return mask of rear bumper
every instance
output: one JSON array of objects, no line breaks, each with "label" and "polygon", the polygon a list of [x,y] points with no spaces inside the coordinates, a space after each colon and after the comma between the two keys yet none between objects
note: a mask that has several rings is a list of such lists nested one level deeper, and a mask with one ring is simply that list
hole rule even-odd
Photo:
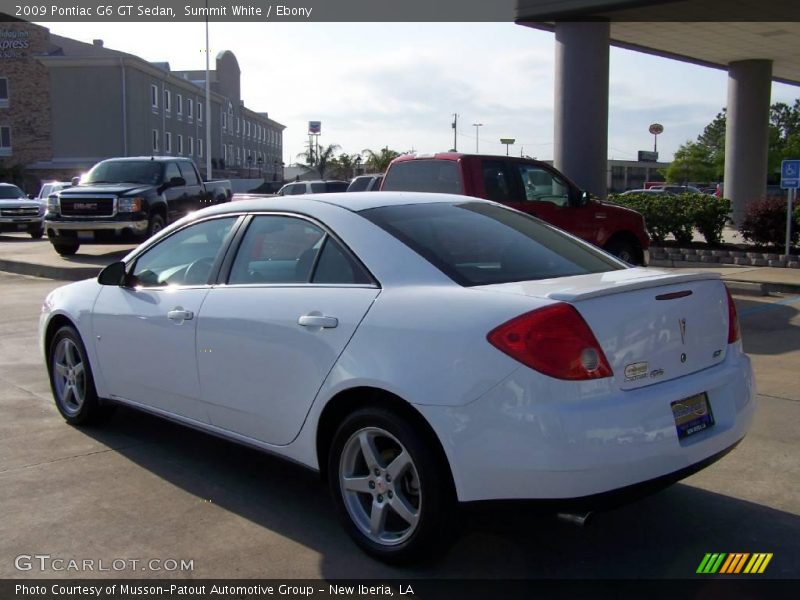
[{"label": "rear bumper", "polygon": [[[745,435],[753,419],[755,391],[750,362],[738,344],[730,348],[724,362],[692,375],[630,391],[620,391],[611,378],[580,385],[548,378],[522,367],[484,396],[465,407],[417,406],[438,434],[449,460],[459,499],[465,502],[509,499],[572,500],[591,505],[591,496],[610,496],[656,481],[665,485],[699,470],[736,445]],[[716,425],[679,441],[670,403],[707,391]]]}]

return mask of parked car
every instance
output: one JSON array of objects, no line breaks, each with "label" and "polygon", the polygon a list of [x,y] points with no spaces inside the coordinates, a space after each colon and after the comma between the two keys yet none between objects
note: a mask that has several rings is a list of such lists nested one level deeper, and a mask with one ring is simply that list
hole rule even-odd
[{"label": "parked car", "polygon": [[49,182],[43,183],[38,194],[37,199],[46,206],[48,198],[50,195],[67,188],[71,187],[73,183],[69,182],[53,181]]},{"label": "parked car", "polygon": [[655,190],[662,190],[668,192],[672,194],[691,193],[704,193],[698,188],[694,186],[686,185],[663,185],[659,186],[654,186],[648,189]]},{"label": "parked car", "polygon": [[374,191],[379,191],[383,178],[383,173],[379,174],[367,174],[354,177],[351,181],[346,191],[351,192]]},{"label": "parked car", "polygon": [[742,349],[735,306],[717,273],[679,273],[630,267],[613,256],[535,218],[494,202],[445,194],[354,193],[234,202],[201,210],[167,228],[92,279],[61,287],[48,294],[41,312],[40,338],[56,406],[68,423],[82,425],[102,420],[115,404],[123,404],[277,454],[321,472],[348,534],[369,554],[389,562],[419,560],[451,541],[459,502],[536,498],[567,511],[585,510],[683,478],[720,458],[743,438],[753,418],[755,391],[750,361]]},{"label": "parked car", "polygon": [[391,162],[380,188],[385,191],[418,191],[462,194],[495,201],[540,218],[612,253],[631,264],[647,265],[649,255],[649,240],[642,215],[630,209],[594,199],[552,166],[536,160],[504,156],[491,156],[449,152],[431,155],[404,155]]},{"label": "parked car", "polygon": [[186,214],[208,205],[229,201],[232,195],[230,180],[204,182],[193,162],[189,159],[170,157],[109,158],[96,164],[76,185],[49,196],[45,225],[50,241],[60,255],[74,255],[83,242],[119,241],[122,236],[128,235],[149,237]]},{"label": "parked car", "polygon": [[672,193],[660,188],[654,188],[650,188],[636,189],[627,190],[621,193],[621,195],[625,195],[640,194],[657,196],[662,195],[669,195]]},{"label": "parked car", "polygon": [[36,199],[30,199],[17,185],[6,183],[0,183],[0,231],[27,231],[33,239],[41,239],[44,233],[43,222],[45,211],[45,205]]},{"label": "parked car", "polygon": [[331,193],[347,191],[348,186],[348,182],[336,180],[314,180],[310,181],[301,181],[285,184],[277,193],[278,196],[301,195],[315,193]]}]

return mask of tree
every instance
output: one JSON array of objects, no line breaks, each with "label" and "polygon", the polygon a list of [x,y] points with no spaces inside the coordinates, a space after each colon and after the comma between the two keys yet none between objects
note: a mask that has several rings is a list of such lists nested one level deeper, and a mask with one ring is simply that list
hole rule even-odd
[{"label": "tree", "polygon": [[349,179],[353,177],[356,164],[356,160],[361,156],[358,154],[349,154],[343,153],[332,160],[331,172],[333,177],[340,179]]},{"label": "tree", "polygon": [[366,167],[368,171],[376,173],[382,173],[386,171],[391,161],[400,155],[398,151],[390,150],[388,146],[383,148],[377,153],[370,149],[366,149],[361,152],[367,157],[366,163]]},{"label": "tree", "polygon": [[703,181],[713,181],[717,172],[712,152],[706,146],[699,142],[688,141],[676,151],[673,160],[665,173],[667,181],[671,183],[685,183]]},{"label": "tree", "polygon": [[305,152],[298,154],[298,158],[303,158],[308,166],[316,171],[321,179],[325,179],[325,176],[331,165],[334,155],[341,147],[336,144],[331,144],[324,148],[320,148],[319,153],[315,152],[313,147]]}]

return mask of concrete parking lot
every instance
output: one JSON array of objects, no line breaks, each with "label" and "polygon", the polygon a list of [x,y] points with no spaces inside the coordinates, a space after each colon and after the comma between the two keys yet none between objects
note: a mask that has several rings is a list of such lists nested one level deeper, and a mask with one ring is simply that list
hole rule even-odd
[{"label": "concrete parking lot", "polygon": [[[502,511],[484,510],[466,513],[462,535],[450,553],[437,564],[409,569],[389,568],[366,557],[352,543],[337,523],[326,489],[312,472],[263,454],[124,408],[103,428],[78,429],[65,424],[53,405],[44,366],[38,352],[36,332],[40,304],[47,293],[62,282],[0,273],[0,574],[0,578],[73,577],[184,577],[367,578],[371,577],[600,578],[690,578],[706,552],[774,552],[764,577],[800,578],[797,541],[800,537],[800,344],[800,295],[736,295],[745,347],[754,359],[760,406],[751,432],[738,448],[720,462],[661,493],[622,508],[600,514],[584,529],[537,514],[525,507]],[[69,560],[127,561],[123,570],[99,573],[32,569],[20,570],[16,556],[37,554]],[[152,560],[192,561],[192,570],[142,570],[142,561]]]}]

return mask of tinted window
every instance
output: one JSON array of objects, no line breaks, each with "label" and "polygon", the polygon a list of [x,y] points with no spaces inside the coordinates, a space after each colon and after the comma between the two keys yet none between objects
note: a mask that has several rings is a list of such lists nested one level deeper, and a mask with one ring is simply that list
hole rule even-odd
[{"label": "tinted window", "polygon": [[386,174],[383,186],[383,191],[411,191],[434,192],[458,194],[462,193],[462,188],[458,166],[455,161],[443,160],[410,160],[394,164]]},{"label": "tinted window", "polygon": [[371,180],[371,177],[366,176],[354,178],[347,189],[348,192],[357,192],[366,191]]},{"label": "tinted window", "polygon": [[177,164],[173,162],[166,163],[165,172],[165,181],[168,182],[175,177],[182,177],[180,170],[178,168]]},{"label": "tinted window", "polygon": [[369,276],[363,270],[342,248],[334,239],[328,236],[325,242],[321,253],[313,272],[312,282],[322,284],[367,284],[371,283]]},{"label": "tinted window", "polygon": [[282,195],[295,195],[304,194],[306,188],[304,183],[296,183],[285,187],[283,190]]},{"label": "tinted window", "polygon": [[512,167],[517,169],[521,179],[526,199],[530,201],[549,202],[562,207],[567,206],[569,202],[569,189],[565,182],[548,171],[538,166],[518,163]]},{"label": "tinted window", "polygon": [[127,182],[154,185],[161,183],[162,163],[149,160],[147,161],[104,161],[94,166],[82,181],[87,184],[104,183],[116,183]]},{"label": "tinted window", "polygon": [[327,190],[326,186],[324,182],[314,182],[310,184],[311,193],[325,193]]},{"label": "tinted window", "polygon": [[611,271],[624,268],[615,260],[529,216],[495,205],[473,202],[453,205],[444,203],[392,206],[369,209],[359,213],[410,247],[459,284],[466,286],[550,278]]},{"label": "tinted window", "polygon": [[332,193],[339,192],[343,192],[347,191],[348,184],[345,182],[340,182],[326,182],[326,191]]},{"label": "tinted window", "polygon": [[183,161],[178,163],[181,175],[186,181],[188,186],[197,186],[201,184],[198,178],[195,170],[193,166],[188,162]]},{"label": "tinted window", "polygon": [[215,260],[229,231],[236,220],[236,216],[206,221],[185,228],[168,237],[151,248],[138,257],[132,274],[137,277],[137,285],[144,287],[159,287],[173,285],[202,285],[207,283]]},{"label": "tinted window", "polygon": [[503,203],[514,201],[517,198],[513,191],[513,174],[509,164],[505,161],[495,161],[485,160],[482,164],[482,169],[485,197],[491,200]]},{"label": "tinted window", "polygon": [[309,222],[298,218],[268,215],[255,217],[250,224],[235,258],[228,281],[229,284],[256,284],[305,283],[310,280],[311,272],[324,241],[325,234],[320,228]]},{"label": "tinted window", "polygon": [[4,185],[0,187],[0,199],[9,199],[26,198],[26,196],[21,189],[16,186],[12,185]]}]

